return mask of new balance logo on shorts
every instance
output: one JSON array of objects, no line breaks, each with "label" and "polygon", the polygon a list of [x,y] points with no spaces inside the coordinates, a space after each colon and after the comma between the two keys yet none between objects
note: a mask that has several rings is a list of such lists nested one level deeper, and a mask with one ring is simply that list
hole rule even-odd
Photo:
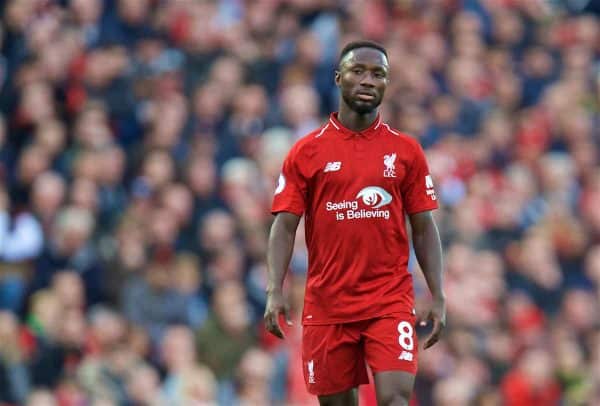
[{"label": "new balance logo on shorts", "polygon": [[337,171],[341,169],[341,162],[339,161],[334,161],[332,162],[328,162],[325,167],[323,172],[330,172]]},{"label": "new balance logo on shorts", "polygon": [[398,358],[399,360],[412,361],[413,359],[413,355],[412,353],[407,351],[403,351]]}]

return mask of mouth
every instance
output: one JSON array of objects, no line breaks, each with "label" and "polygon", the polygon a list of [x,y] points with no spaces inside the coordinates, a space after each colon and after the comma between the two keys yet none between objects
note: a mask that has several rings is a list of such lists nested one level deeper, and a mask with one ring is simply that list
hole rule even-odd
[{"label": "mouth", "polygon": [[371,101],[375,100],[376,97],[375,94],[367,92],[358,92],[357,94],[357,98],[364,101]]}]

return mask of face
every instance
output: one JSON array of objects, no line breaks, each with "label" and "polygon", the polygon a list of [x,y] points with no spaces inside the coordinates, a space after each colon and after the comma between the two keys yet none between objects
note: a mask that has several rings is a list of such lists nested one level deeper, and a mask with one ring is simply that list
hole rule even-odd
[{"label": "face", "polygon": [[60,301],[66,308],[77,310],[83,308],[85,301],[85,295],[83,283],[80,274],[70,271],[62,271],[55,274],[52,281],[52,288]]},{"label": "face", "polygon": [[33,185],[32,194],[32,202],[34,210],[41,216],[44,218],[51,218],[57,213],[63,201],[65,194],[65,184],[61,177],[52,172],[47,172],[37,177]]},{"label": "face", "polygon": [[193,365],[195,361],[196,357],[194,340],[194,336],[191,330],[186,327],[180,326],[175,326],[168,329],[163,340],[161,349],[164,363],[166,368],[171,372],[177,372]]},{"label": "face", "polygon": [[244,288],[239,282],[233,281],[221,283],[214,293],[213,302],[213,308],[223,327],[229,334],[237,334],[242,332],[249,326],[248,310]]},{"label": "face", "polygon": [[339,70],[335,74],[336,85],[340,88],[341,95],[344,101],[351,109],[357,113],[362,114],[370,113],[380,105],[386,88],[388,83],[388,62],[386,56],[381,52],[375,49],[369,48],[357,48],[347,53],[340,62]]}]

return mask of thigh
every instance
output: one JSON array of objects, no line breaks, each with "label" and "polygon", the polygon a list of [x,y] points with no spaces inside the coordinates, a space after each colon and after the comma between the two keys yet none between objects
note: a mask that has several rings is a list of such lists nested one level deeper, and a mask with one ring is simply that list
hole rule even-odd
[{"label": "thigh", "polygon": [[328,395],[323,395],[318,397],[319,402],[320,406],[358,406],[358,392],[356,388],[354,388],[349,390],[339,393]]},{"label": "thigh", "polygon": [[312,394],[321,396],[328,395],[342,394],[364,383],[368,383],[368,377],[365,364],[363,348],[360,338],[360,330],[351,324],[339,324],[337,325],[304,326],[302,345],[303,373],[307,389]]},{"label": "thigh", "polygon": [[376,394],[378,405],[384,405],[403,406],[409,404],[413,390],[415,378],[415,375],[404,371],[382,371],[374,374]]},{"label": "thigh", "polygon": [[362,336],[364,340],[365,357],[369,365],[374,373],[386,371],[401,371],[416,375],[417,367],[418,347],[417,336],[415,327],[416,317],[411,314],[396,314],[371,320],[369,324],[362,332]]}]

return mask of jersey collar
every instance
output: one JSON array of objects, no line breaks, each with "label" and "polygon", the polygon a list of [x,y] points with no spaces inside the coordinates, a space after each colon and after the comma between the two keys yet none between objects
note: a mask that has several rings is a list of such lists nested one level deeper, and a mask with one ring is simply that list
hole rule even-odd
[{"label": "jersey collar", "polygon": [[337,118],[338,114],[339,113],[335,112],[330,115],[329,122],[333,130],[338,132],[342,134],[345,139],[351,138],[356,134],[363,136],[367,139],[372,139],[378,132],[382,124],[381,117],[379,113],[376,118],[372,124],[367,128],[359,132],[353,131],[343,126]]}]

